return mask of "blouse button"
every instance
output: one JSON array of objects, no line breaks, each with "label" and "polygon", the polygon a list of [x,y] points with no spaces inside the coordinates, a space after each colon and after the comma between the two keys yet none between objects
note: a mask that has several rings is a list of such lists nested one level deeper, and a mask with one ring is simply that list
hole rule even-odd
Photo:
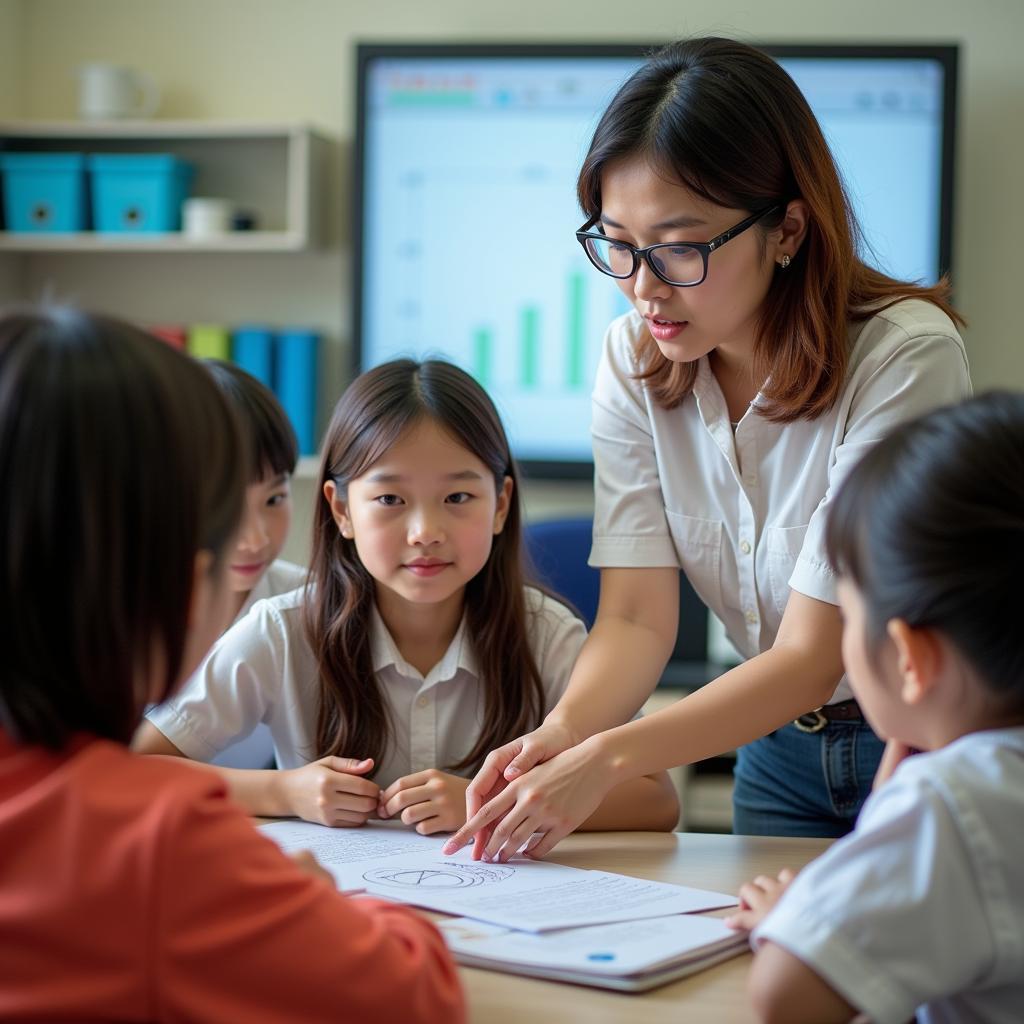
[{"label": "blouse button", "polygon": [[751,546],[747,540],[741,541],[739,546],[742,553],[745,555],[749,554],[751,551]]},{"label": "blouse button", "polygon": [[417,702],[417,706],[421,708],[425,708],[429,703],[429,698],[425,695],[418,698]]},{"label": "blouse button", "polygon": [[749,608],[745,613],[745,618],[747,622],[752,625],[756,624],[758,621],[758,617],[755,611]]}]

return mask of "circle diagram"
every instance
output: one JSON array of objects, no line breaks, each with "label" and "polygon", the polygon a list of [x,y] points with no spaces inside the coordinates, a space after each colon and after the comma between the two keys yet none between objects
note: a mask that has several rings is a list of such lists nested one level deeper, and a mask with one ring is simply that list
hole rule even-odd
[{"label": "circle diagram", "polygon": [[363,879],[372,885],[399,888],[419,888],[439,890],[464,888],[500,882],[514,874],[515,868],[502,865],[488,865],[453,863],[441,863],[420,867],[386,867],[376,868],[364,873]]}]

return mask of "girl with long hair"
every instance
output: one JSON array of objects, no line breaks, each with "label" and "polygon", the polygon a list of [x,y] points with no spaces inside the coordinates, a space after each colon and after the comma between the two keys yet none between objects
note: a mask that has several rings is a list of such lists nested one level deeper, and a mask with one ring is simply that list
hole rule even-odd
[{"label": "girl with long hair", "polygon": [[[320,477],[323,498],[315,513],[310,583],[305,589],[260,603],[222,638],[188,687],[151,718],[136,747],[150,753],[181,754],[204,762],[263,720],[271,729],[280,771],[221,769],[241,804],[257,815],[292,815],[330,825],[362,825],[369,817],[399,817],[423,834],[453,830],[464,822],[467,780],[490,749],[537,725],[562,694],[585,635],[584,626],[567,607],[525,581],[523,569],[517,471],[498,414],[486,393],[469,375],[447,362],[396,360],[357,377],[338,402],[325,442]],[[617,788],[587,824],[593,828],[672,828],[678,815],[677,800],[665,772]]]}]

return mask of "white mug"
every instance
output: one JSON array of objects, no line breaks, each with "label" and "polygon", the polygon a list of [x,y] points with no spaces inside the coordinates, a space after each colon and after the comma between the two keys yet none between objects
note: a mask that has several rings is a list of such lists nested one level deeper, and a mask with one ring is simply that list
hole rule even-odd
[{"label": "white mug", "polygon": [[94,63],[79,67],[79,114],[83,119],[97,120],[125,118],[145,118],[154,115],[160,100],[160,92],[153,78],[146,73],[129,68],[102,63]]},{"label": "white mug", "polygon": [[231,230],[231,221],[234,210],[233,204],[227,199],[207,197],[191,197],[182,203],[182,230],[185,235],[197,238],[209,237],[221,235]]}]

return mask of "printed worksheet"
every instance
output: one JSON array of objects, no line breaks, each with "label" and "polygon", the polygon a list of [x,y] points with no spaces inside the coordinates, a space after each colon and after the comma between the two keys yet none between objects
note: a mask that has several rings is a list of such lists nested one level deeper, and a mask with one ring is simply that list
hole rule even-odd
[{"label": "printed worksheet", "polygon": [[363,872],[363,885],[368,893],[431,909],[530,932],[536,932],[621,921],[663,917],[735,905],[736,899],[732,895],[598,871],[583,870],[547,862],[516,859],[509,863],[493,864],[471,861],[468,848],[453,857],[428,858],[417,854],[394,857]]},{"label": "printed worksheet", "polygon": [[[374,865],[393,857],[411,853],[438,855],[448,836],[424,837],[400,822],[371,821],[361,828],[333,828],[303,821],[285,820],[262,825],[259,829],[287,853],[309,850],[323,867],[333,875],[340,889],[352,892],[365,889],[364,872]],[[357,865],[353,870],[348,865]]]}]

